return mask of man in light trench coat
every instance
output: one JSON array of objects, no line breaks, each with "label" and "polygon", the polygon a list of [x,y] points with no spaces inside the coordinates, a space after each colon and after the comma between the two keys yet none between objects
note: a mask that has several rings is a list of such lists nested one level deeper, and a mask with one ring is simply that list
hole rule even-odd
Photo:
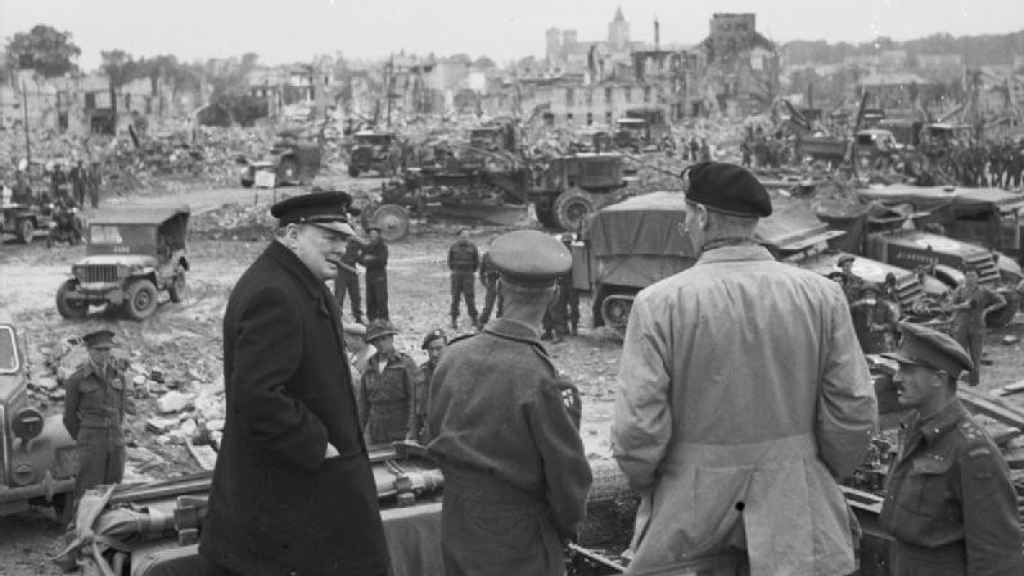
[{"label": "man in light trench coat", "polygon": [[612,433],[613,455],[635,489],[643,494],[632,544],[633,558],[628,574],[668,574],[694,560],[732,554],[755,576],[851,574],[855,569],[854,544],[856,522],[836,483],[862,461],[877,419],[876,397],[841,288],[822,276],[777,261],[752,239],[759,218],[771,215],[771,198],[754,176],[740,166],[701,162],[690,169],[686,216],[682,231],[702,253],[695,266],[640,291],[633,305],[623,347]]}]

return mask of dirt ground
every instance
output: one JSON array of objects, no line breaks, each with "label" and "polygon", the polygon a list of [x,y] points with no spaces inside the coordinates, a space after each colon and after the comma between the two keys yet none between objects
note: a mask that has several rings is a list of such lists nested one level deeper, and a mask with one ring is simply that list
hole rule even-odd
[{"label": "dirt ground", "polygon": [[[190,242],[189,296],[180,304],[164,303],[153,317],[141,323],[99,314],[80,322],[65,321],[57,313],[53,297],[75,261],[84,256],[84,247],[57,246],[49,250],[41,241],[27,247],[9,242],[0,247],[0,317],[14,322],[29,341],[29,362],[34,375],[47,373],[46,358],[64,340],[103,326],[113,329],[123,344],[122,352],[135,366],[187,373],[185,391],[195,393],[200,388],[214,386],[221,371],[221,318],[228,294],[237,278],[262,250],[266,241],[245,233],[239,240],[209,240],[206,234],[196,234]],[[418,347],[423,334],[435,327],[447,327],[449,299],[445,255],[459,222],[418,224],[417,233],[392,246],[389,273],[392,319],[401,332],[396,338],[397,346],[421,362],[425,357]],[[581,299],[581,335],[548,348],[557,367],[581,389],[584,407],[582,436],[591,459],[607,458],[610,451],[608,437],[620,345],[616,337],[604,329],[590,329],[590,300]],[[47,559],[59,551],[64,536],[49,510],[35,509],[29,512],[0,519],[0,575],[21,576],[61,573]],[[131,419],[128,480],[168,477],[200,469],[183,446],[146,432],[144,420],[154,409],[156,397],[137,397],[138,414]],[[185,202],[192,206],[194,222],[201,223],[205,213],[228,203],[270,205],[272,192],[235,189],[209,189],[200,187],[160,197],[120,198],[119,203]],[[1022,317],[1006,331],[990,334],[987,350],[993,365],[985,367],[982,388],[990,389],[1022,379],[1024,363],[1021,344],[1004,345],[999,342],[1005,333],[1023,335]],[[470,238],[482,246],[505,228],[473,225]],[[60,411],[61,403],[36,394],[36,401],[51,411]],[[1024,394],[1008,400],[1024,408]],[[373,186],[373,180],[360,180],[352,185]],[[478,285],[478,305],[482,305],[482,288]],[[463,330],[469,330],[468,320],[463,313]]]}]

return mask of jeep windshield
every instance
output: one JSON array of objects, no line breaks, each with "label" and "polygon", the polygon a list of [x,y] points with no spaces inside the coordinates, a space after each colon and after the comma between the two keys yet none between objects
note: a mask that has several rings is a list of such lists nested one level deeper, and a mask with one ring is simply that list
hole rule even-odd
[{"label": "jeep windshield", "polygon": [[14,331],[10,326],[0,326],[0,374],[12,374],[18,372],[20,365],[20,360],[18,356]]},{"label": "jeep windshield", "polygon": [[92,254],[109,254],[150,253],[156,250],[156,226],[152,225],[126,224],[94,224],[90,226],[87,253]]}]

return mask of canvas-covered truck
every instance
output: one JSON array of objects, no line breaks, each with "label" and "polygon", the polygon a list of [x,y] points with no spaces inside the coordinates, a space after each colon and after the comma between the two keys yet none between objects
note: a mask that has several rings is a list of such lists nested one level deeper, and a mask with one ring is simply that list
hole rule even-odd
[{"label": "canvas-covered truck", "polygon": [[573,285],[576,290],[591,293],[594,326],[607,326],[618,333],[624,333],[635,295],[643,288],[692,266],[697,255],[690,242],[681,234],[678,226],[685,217],[685,198],[681,192],[654,192],[629,198],[601,209],[592,216],[582,242],[573,244]]},{"label": "canvas-covered truck", "polygon": [[58,515],[66,524],[72,508],[75,477],[78,470],[78,455],[75,443],[63,426],[60,414],[46,416],[30,404],[28,393],[28,367],[23,340],[13,324],[0,321],[0,516],[26,511],[32,505],[49,505],[54,507]]}]

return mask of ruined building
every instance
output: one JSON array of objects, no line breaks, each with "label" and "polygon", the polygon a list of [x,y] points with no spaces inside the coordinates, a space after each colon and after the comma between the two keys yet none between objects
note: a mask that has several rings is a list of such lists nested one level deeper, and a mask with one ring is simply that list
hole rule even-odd
[{"label": "ruined building", "polygon": [[756,31],[756,15],[752,13],[715,13],[711,18],[709,36],[702,41],[697,48],[703,53],[706,65],[703,75],[706,112],[716,109],[731,116],[753,113],[768,108],[778,95],[779,87],[779,55],[775,44]]}]

